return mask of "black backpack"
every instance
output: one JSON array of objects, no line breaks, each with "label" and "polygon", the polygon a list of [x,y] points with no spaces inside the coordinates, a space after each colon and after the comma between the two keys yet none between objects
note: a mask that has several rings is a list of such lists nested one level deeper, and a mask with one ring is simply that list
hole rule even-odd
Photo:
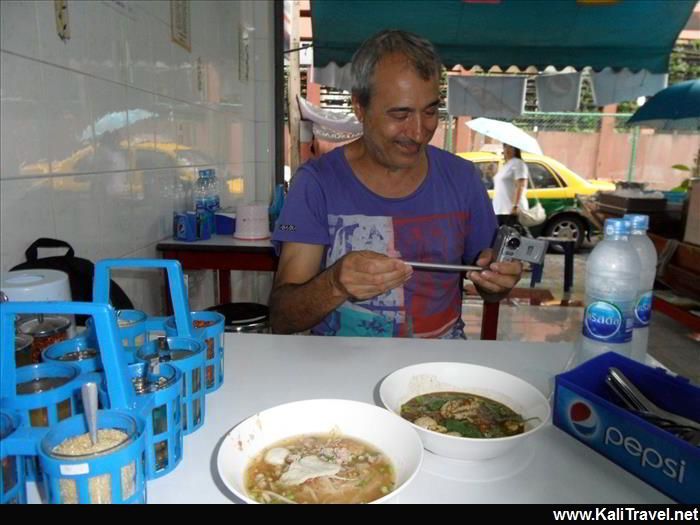
[{"label": "black backpack", "polygon": [[[74,250],[71,245],[64,241],[47,238],[38,238],[25,252],[27,261],[12,268],[11,271],[29,269],[50,269],[62,271],[68,275],[72,298],[75,301],[92,302],[92,296],[94,273],[94,264],[90,260],[74,256]],[[115,309],[134,309],[133,304],[126,294],[114,281],[110,281],[110,302]],[[61,256],[38,258],[38,248],[67,248],[67,252]],[[88,316],[76,315],[76,323],[83,326]]]}]

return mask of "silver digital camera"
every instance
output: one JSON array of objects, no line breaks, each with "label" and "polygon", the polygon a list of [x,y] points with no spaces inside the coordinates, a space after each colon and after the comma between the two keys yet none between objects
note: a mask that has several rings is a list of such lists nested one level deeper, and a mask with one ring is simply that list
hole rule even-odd
[{"label": "silver digital camera", "polygon": [[496,261],[508,261],[517,260],[527,262],[534,264],[543,264],[548,245],[547,241],[522,236],[515,228],[504,225],[498,228],[493,247],[496,257]]}]

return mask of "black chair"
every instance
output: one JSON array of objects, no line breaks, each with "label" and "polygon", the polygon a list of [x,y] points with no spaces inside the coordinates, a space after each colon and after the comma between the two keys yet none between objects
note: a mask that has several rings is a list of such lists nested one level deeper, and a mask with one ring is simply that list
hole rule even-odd
[{"label": "black chair", "polygon": [[225,331],[239,333],[269,333],[270,329],[269,320],[269,310],[268,306],[262,304],[249,302],[234,302],[216,305],[206,309],[209,311],[215,311],[225,316]]}]

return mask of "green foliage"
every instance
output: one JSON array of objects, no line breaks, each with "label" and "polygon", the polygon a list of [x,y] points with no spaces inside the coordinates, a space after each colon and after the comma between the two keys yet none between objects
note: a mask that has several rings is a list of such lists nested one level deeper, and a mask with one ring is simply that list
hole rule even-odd
[{"label": "green foliage", "polygon": [[682,81],[700,78],[700,41],[695,40],[683,45],[677,45],[674,49],[670,56],[669,69],[669,85],[675,84]]}]

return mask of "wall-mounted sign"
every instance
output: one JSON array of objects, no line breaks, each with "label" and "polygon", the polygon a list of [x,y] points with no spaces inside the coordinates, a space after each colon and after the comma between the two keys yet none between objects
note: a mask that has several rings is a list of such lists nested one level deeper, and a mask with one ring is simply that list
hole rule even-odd
[{"label": "wall-mounted sign", "polygon": [[238,35],[239,39],[238,43],[239,57],[238,64],[239,80],[243,82],[247,82],[249,77],[249,34],[247,29],[243,26],[239,24],[239,30]]},{"label": "wall-mounted sign", "polygon": [[171,35],[172,41],[180,45],[188,51],[191,51],[191,35],[190,12],[190,0],[170,0],[171,28]]}]

